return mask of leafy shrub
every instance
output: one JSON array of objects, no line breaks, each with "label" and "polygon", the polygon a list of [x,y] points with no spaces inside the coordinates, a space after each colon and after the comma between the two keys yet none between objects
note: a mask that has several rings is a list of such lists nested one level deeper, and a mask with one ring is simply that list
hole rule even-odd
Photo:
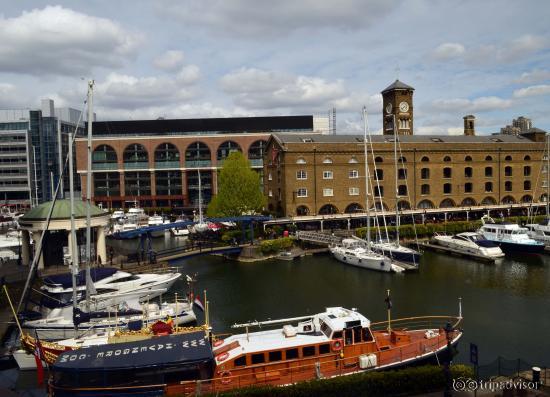
[{"label": "leafy shrub", "polygon": [[260,251],[264,254],[276,253],[281,250],[291,248],[293,245],[294,240],[290,237],[285,237],[272,240],[265,240],[260,243]]}]

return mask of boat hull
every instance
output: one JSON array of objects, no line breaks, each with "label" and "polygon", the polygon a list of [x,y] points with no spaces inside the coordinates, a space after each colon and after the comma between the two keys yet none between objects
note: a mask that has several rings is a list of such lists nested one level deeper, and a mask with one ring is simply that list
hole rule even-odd
[{"label": "boat hull", "polygon": [[350,253],[336,249],[332,249],[331,252],[335,259],[346,264],[366,269],[385,272],[393,272],[392,268],[391,263],[388,259],[377,255],[372,257],[368,257],[364,256],[359,257]]},{"label": "boat hull", "polygon": [[421,256],[420,252],[406,250],[406,251],[402,250],[389,248],[385,246],[381,246],[373,245],[373,250],[381,254],[392,258],[398,261],[414,264],[418,266]]},{"label": "boat hull", "polygon": [[493,241],[498,244],[503,252],[508,253],[519,253],[536,254],[540,254],[544,252],[545,248],[544,244],[526,244],[505,242]]}]

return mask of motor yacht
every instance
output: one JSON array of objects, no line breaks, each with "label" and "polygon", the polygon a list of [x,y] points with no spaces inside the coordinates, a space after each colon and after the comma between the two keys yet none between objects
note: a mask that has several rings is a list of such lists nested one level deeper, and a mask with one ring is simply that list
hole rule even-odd
[{"label": "motor yacht", "polygon": [[455,235],[435,234],[433,240],[439,245],[450,248],[461,253],[467,254],[471,254],[484,257],[490,259],[498,259],[506,256],[497,243],[486,239],[482,234],[475,232],[464,232]]},{"label": "motor yacht", "polygon": [[496,243],[505,253],[514,252],[519,252],[535,254],[544,252],[545,244],[535,240],[528,235],[528,229],[512,223],[495,223],[493,219],[485,215],[482,218],[482,225],[478,232],[483,235],[486,239]]}]

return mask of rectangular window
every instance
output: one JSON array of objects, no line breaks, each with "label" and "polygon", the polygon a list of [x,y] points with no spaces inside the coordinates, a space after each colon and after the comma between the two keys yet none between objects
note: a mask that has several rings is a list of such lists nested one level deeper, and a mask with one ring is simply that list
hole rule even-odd
[{"label": "rectangular window", "polygon": [[398,170],[398,179],[406,179],[407,177],[407,170],[402,168]]},{"label": "rectangular window", "polygon": [[269,352],[269,362],[281,361],[282,359],[282,351],[273,351]]},{"label": "rectangular window", "polygon": [[330,344],[326,343],[328,344],[325,344],[319,345],[319,354],[329,354],[331,350],[330,348]]},{"label": "rectangular window", "polygon": [[265,362],[265,358],[264,353],[259,353],[255,354],[252,354],[251,361],[252,364],[260,364]]},{"label": "rectangular window", "polygon": [[355,187],[350,187],[349,190],[349,195],[350,195],[354,196],[359,195],[359,188]]},{"label": "rectangular window", "polygon": [[286,352],[286,360],[297,359],[298,357],[298,350],[297,348],[293,348],[291,349],[287,349]]},{"label": "rectangular window", "polygon": [[359,172],[356,170],[350,170],[349,173],[349,178],[352,179],[359,178]]},{"label": "rectangular window", "polygon": [[306,197],[308,196],[307,191],[307,189],[303,188],[301,188],[297,190],[297,197]]},{"label": "rectangular window", "polygon": [[333,195],[333,189],[331,188],[327,188],[323,189],[323,196],[326,197],[332,197]]},{"label": "rectangular window", "polygon": [[271,189],[270,189],[268,193],[268,196],[271,197],[273,196],[273,193]]},{"label": "rectangular window", "polygon": [[323,179],[333,179],[333,172],[331,171],[323,171]]},{"label": "rectangular window", "polygon": [[244,355],[240,357],[236,359],[235,358],[234,365],[237,366],[242,366],[246,365],[246,355]]},{"label": "rectangular window", "polygon": [[315,355],[315,346],[305,346],[307,347],[303,347],[302,352],[303,357],[310,357]]},{"label": "rectangular window", "polygon": [[268,175],[268,180],[271,181],[272,180],[272,176],[271,171]]},{"label": "rectangular window", "polygon": [[307,172],[304,170],[299,170],[298,172],[297,170],[296,179],[299,180],[306,180],[307,178]]}]

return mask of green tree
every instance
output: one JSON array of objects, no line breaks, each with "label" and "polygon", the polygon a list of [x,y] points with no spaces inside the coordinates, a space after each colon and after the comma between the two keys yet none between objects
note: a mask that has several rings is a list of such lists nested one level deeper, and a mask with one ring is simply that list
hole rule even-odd
[{"label": "green tree", "polygon": [[230,154],[224,162],[218,176],[218,194],[213,198],[208,207],[207,214],[210,217],[229,217],[260,212],[266,206],[266,199],[260,189],[260,183],[259,174],[252,169],[248,161],[241,152],[237,151]]}]

